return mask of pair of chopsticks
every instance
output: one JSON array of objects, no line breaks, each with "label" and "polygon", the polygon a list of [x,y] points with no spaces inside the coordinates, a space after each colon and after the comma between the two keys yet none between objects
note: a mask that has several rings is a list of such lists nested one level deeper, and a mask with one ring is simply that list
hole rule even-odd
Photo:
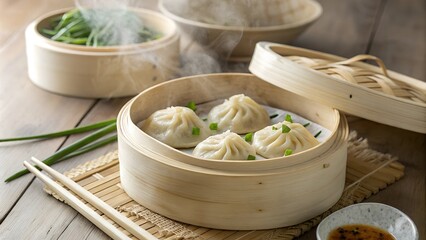
[{"label": "pair of chopsticks", "polygon": [[[41,169],[48,173],[53,178],[60,182],[67,187],[77,195],[89,203],[123,228],[139,239],[154,240],[158,239],[132,221],[118,212],[113,208],[76,183],[69,178],[56,171],[34,157],[30,159]],[[112,238],[117,240],[130,239],[130,238],[116,227],[110,222],[97,213],[91,208],[85,204],[75,196],[52,179],[42,173],[35,167],[26,161],[24,161],[24,166],[63,199],[72,207]]]}]

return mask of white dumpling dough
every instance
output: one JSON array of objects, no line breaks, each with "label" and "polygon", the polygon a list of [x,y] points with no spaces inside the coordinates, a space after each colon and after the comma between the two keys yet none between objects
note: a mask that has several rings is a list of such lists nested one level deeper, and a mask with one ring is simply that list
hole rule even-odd
[{"label": "white dumpling dough", "polygon": [[[205,122],[198,117],[193,110],[186,107],[168,107],[168,108],[156,111],[147,119],[139,124],[139,127],[146,133],[152,137],[174,148],[190,148],[195,146],[200,142],[210,136],[210,129],[206,126]],[[193,128],[200,128],[199,135],[193,135]]]},{"label": "white dumpling dough", "polygon": [[193,151],[193,155],[198,157],[207,159],[226,160],[247,160],[249,155],[256,156],[255,149],[240,136],[235,133],[228,131],[221,134],[214,135],[209,137],[205,140],[198,144]]},{"label": "white dumpling dough", "polygon": [[218,123],[218,131],[223,132],[229,130],[236,133],[241,134],[252,132],[259,130],[270,124],[270,119],[268,114],[266,110],[252,99],[248,97],[243,94],[239,94],[231,97],[221,104],[212,108],[208,115],[208,123]]},{"label": "white dumpling dough", "polygon": [[[252,144],[258,154],[266,158],[283,157],[286,149],[291,149],[293,154],[306,150],[315,146],[319,144],[319,142],[304,126],[299,123],[292,123],[285,121],[284,122],[278,123],[272,126],[268,126],[254,134]],[[288,133],[282,133],[282,126],[283,124],[287,126],[291,129]]]}]

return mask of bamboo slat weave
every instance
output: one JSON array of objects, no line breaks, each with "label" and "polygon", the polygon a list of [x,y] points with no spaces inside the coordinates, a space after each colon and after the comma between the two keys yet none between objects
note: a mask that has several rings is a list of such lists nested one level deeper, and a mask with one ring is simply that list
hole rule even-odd
[{"label": "bamboo slat weave", "polygon": [[[374,56],[362,54],[343,61],[335,62],[328,60],[316,58],[310,58],[299,56],[288,56],[287,58],[297,63],[319,71],[336,78],[374,90],[382,92],[389,95],[417,102],[426,103],[426,95],[425,91],[401,81],[397,79],[393,79],[388,75],[387,70],[382,60]],[[382,71],[382,73],[359,67],[355,63],[360,62],[365,60],[371,60],[377,63]]]},{"label": "bamboo slat weave", "polygon": [[[236,239],[292,239],[301,235],[315,226],[324,218],[333,212],[349,205],[360,202],[377,193],[401,178],[404,174],[404,166],[394,157],[388,154],[380,153],[369,148],[367,140],[356,137],[356,133],[352,132],[349,141],[345,189],[344,193],[340,200],[330,209],[318,216],[302,223],[289,227],[267,230],[245,231],[228,231],[204,228],[173,221],[151,211],[135,202],[125,193],[120,184],[118,152],[110,153],[92,161],[87,162],[65,173],[69,177],[132,220],[159,239],[199,239],[220,240],[225,239],[229,240]],[[61,200],[53,193],[45,187],[46,192]],[[134,239],[126,230],[121,230]],[[105,218],[103,214],[99,212]]]}]

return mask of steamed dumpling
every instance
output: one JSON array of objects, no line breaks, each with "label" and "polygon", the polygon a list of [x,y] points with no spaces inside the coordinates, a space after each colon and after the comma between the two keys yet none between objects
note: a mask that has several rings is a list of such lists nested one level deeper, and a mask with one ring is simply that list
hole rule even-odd
[{"label": "steamed dumpling", "polygon": [[[283,157],[286,150],[289,149],[293,154],[299,152],[306,150],[315,146],[319,144],[319,141],[302,125],[298,123],[292,123],[286,121],[269,126],[259,131],[254,134],[252,144],[256,150],[258,154],[266,158]],[[285,129],[283,133],[283,125]]]},{"label": "steamed dumpling", "polygon": [[211,136],[197,145],[193,151],[193,155],[201,158],[221,160],[248,160],[250,155],[253,159],[256,154],[255,149],[241,137],[235,133],[228,131],[221,134]]},{"label": "steamed dumpling", "polygon": [[210,134],[210,130],[202,120],[197,116],[193,110],[185,107],[168,107],[168,108],[156,111],[147,119],[140,124],[140,128],[146,133],[152,137],[174,148],[190,148],[195,146],[200,142],[207,138]]},{"label": "steamed dumpling", "polygon": [[243,94],[239,94],[231,97],[220,105],[216,106],[212,108],[208,115],[208,123],[218,123],[218,132],[223,132],[227,130],[240,134],[257,131],[257,130],[261,129],[270,124],[270,119],[268,114],[266,110],[249,97],[248,97]]}]

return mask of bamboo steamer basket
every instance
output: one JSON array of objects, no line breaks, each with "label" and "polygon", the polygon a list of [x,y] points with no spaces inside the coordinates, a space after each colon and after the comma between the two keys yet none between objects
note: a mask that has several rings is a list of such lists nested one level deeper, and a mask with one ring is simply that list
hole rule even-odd
[{"label": "bamboo steamer basket", "polygon": [[[345,118],[337,110],[270,84],[250,74],[229,73],[192,76],[166,82],[145,90],[126,104],[120,112],[117,119],[121,185],[128,195],[137,202],[158,213],[174,220],[205,227],[221,229],[244,230],[267,229],[287,226],[299,223],[321,214],[338,201],[344,188],[346,166],[348,126]],[[224,161],[200,159],[165,145],[141,131],[136,124],[147,118],[154,112],[169,106],[184,105],[190,101],[201,103],[229,97],[238,93],[243,93],[253,98],[259,103],[291,111],[324,126],[331,131],[331,135],[319,145],[306,151],[282,158],[248,161]]]},{"label": "bamboo steamer basket", "polygon": [[29,77],[34,84],[44,89],[52,92],[75,97],[100,98],[118,97],[135,95],[149,87],[174,77],[179,66],[179,37],[177,27],[174,22],[160,14],[149,10],[137,8],[129,8],[128,10],[133,12],[139,16],[147,27],[159,32],[163,35],[159,39],[142,43],[117,46],[95,47],[76,45],[53,41],[40,34],[40,29],[47,26],[52,18],[66,12],[71,9],[63,9],[48,13],[32,22],[26,29],[26,46]]},{"label": "bamboo steamer basket", "polygon": [[[287,43],[296,38],[321,16],[322,12],[322,8],[320,4],[313,0],[285,0],[249,1],[237,1],[233,0],[214,2],[207,0],[202,1],[198,0],[159,0],[159,8],[162,13],[176,22],[183,33],[187,35],[190,39],[199,43],[203,46],[206,46],[221,55],[223,55],[231,61],[248,61],[251,59],[256,43],[260,41],[267,41],[281,43]],[[240,26],[234,24],[228,25],[220,22],[229,18],[236,19],[243,18],[250,22],[256,22],[260,21],[259,26]],[[212,11],[218,11],[217,16],[213,16],[213,22],[203,21],[197,18],[204,18],[210,15]],[[218,5],[224,5],[217,10],[212,10],[212,8],[217,8]],[[255,15],[252,11],[258,11]],[[192,17],[196,14],[199,17]],[[238,17],[235,16],[238,12]]]},{"label": "bamboo steamer basket", "polygon": [[[347,113],[377,122],[400,128],[425,134],[426,130],[426,83],[422,81],[388,70],[380,59],[370,55],[360,55],[347,59],[329,54],[280,44],[265,42],[259,42],[256,47],[249,69],[252,73],[268,82],[300,95],[309,95],[310,99],[336,108]],[[363,62],[363,60],[371,60],[376,62],[379,67]]]}]

